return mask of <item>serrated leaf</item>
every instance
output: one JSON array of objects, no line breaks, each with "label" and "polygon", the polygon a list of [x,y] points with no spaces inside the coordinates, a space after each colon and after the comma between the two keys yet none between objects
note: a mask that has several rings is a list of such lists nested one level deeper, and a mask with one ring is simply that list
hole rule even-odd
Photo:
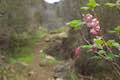
[{"label": "serrated leaf", "polygon": [[83,45],[82,48],[90,49],[93,48],[93,45]]},{"label": "serrated leaf", "polygon": [[77,29],[81,29],[81,26],[85,23],[80,20],[74,20],[70,22],[69,21],[68,25],[73,28]]}]

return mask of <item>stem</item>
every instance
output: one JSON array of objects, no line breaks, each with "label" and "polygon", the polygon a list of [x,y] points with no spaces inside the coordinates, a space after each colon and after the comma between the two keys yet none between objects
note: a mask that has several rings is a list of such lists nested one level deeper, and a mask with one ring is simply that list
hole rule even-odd
[{"label": "stem", "polygon": [[90,44],[90,42],[86,39],[81,30],[80,29],[80,34],[83,40],[88,44]]},{"label": "stem", "polygon": [[[115,73],[114,71],[115,75],[120,77],[120,66],[116,63],[112,61],[108,60],[107,61],[111,63],[109,64],[111,64],[115,71]],[[106,60],[106,57],[100,54],[97,55],[99,55],[104,59]]]},{"label": "stem", "polygon": [[110,53],[113,53],[112,50],[108,47],[106,42],[104,38],[102,38],[105,45]]},{"label": "stem", "polygon": [[116,67],[113,65],[112,66],[115,71],[113,71],[117,78],[120,79],[120,74]]},{"label": "stem", "polygon": [[120,79],[119,75],[115,72],[117,71],[113,71],[114,74],[117,79]]},{"label": "stem", "polygon": [[117,63],[113,62],[111,63],[114,65],[120,70],[120,67]]}]

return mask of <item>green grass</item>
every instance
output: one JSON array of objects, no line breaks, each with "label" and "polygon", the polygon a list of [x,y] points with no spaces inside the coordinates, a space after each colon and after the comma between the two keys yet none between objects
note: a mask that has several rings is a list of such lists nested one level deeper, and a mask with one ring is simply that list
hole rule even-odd
[{"label": "green grass", "polygon": [[76,74],[74,73],[76,72],[70,72],[69,75],[69,80],[79,80]]},{"label": "green grass", "polygon": [[25,43],[29,43],[27,45],[20,47],[16,47],[14,52],[12,53],[11,54],[8,58],[10,59],[8,59],[9,61],[7,62],[14,64],[12,63],[22,62],[27,63],[31,63],[33,60],[34,56],[33,55],[34,51],[33,50],[35,46],[35,44],[36,44],[40,41],[48,34],[46,29],[41,28],[33,35],[31,35],[31,36],[27,42]]},{"label": "green grass", "polygon": [[[42,50],[40,52],[40,61],[43,65],[44,64],[46,60],[46,56],[47,56],[45,52]],[[54,65],[59,63],[60,61],[56,59],[52,60],[54,59],[49,59],[47,62],[47,64]]]},{"label": "green grass", "polygon": [[43,63],[44,63],[44,62],[46,58],[46,56],[45,51],[44,53],[42,49],[40,52],[40,62]]},{"label": "green grass", "polygon": [[62,27],[55,29],[50,32],[53,32],[60,33],[65,31],[69,28],[65,26],[63,27]]},{"label": "green grass", "polygon": [[34,44],[38,42],[44,38],[48,33],[46,29],[41,28],[32,36],[31,40],[31,44]]},{"label": "green grass", "polygon": [[18,62],[23,62],[29,64],[32,62],[34,57],[33,54],[21,54],[23,55],[14,56],[9,58],[9,63],[14,64]]},{"label": "green grass", "polygon": [[53,65],[55,65],[59,63],[59,61],[55,59],[56,60],[50,60],[49,59],[48,64]]}]

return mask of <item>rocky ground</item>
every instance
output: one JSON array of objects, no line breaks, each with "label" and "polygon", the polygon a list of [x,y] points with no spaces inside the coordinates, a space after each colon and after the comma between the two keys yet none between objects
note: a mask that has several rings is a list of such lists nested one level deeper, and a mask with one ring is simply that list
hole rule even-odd
[{"label": "rocky ground", "polygon": [[[45,55],[43,55],[44,56],[44,61],[41,61],[41,58],[40,57],[41,57],[41,54],[43,54],[44,51],[46,52],[46,50],[48,50],[48,49],[53,48],[54,49],[56,47],[56,45],[61,44],[62,43],[63,38],[67,38],[67,34],[64,31],[63,33],[51,33],[47,35],[43,39],[38,42],[37,42],[37,44],[35,45],[35,47],[34,47],[34,55],[33,56],[34,56],[33,62],[31,64],[25,64],[25,63],[17,63],[15,65],[12,65],[10,64],[10,65],[6,64],[4,65],[5,66],[5,69],[6,71],[3,71],[3,75],[0,75],[0,80],[115,80],[109,77],[109,76],[113,76],[113,74],[108,74],[109,75],[105,74],[105,79],[102,78],[101,79],[93,79],[93,77],[92,76],[85,76],[85,75],[83,76],[79,74],[77,74],[77,77],[76,74],[74,73],[75,71],[74,69],[75,67],[74,67],[74,64],[75,62],[74,62],[75,60],[72,59],[63,60],[63,59],[57,59],[56,55],[58,56],[58,54],[55,53],[56,55],[53,55],[54,53],[53,53],[54,51],[51,51],[51,50],[47,51],[48,52],[48,54],[45,53]],[[0,63],[5,63],[4,60],[5,59],[4,56],[2,56],[0,57]],[[10,79],[10,76],[15,76],[18,77],[19,79],[14,79],[12,78]],[[6,75],[8,76],[8,78],[6,78]],[[51,51],[50,53],[49,51]],[[8,70],[9,72],[7,72]],[[6,74],[6,72],[8,73]],[[9,75],[7,75],[7,74],[9,74]],[[50,62],[50,61],[52,61]],[[18,68],[20,68],[18,69]],[[3,76],[1,77],[1,76]],[[54,46],[53,46],[54,45]],[[3,64],[2,64],[3,65]],[[1,66],[1,65],[0,65]],[[0,68],[1,68],[1,67]],[[80,67],[79,67],[80,68]],[[0,73],[1,73],[1,72]],[[99,75],[99,74],[98,74]],[[107,75],[107,76],[106,75]],[[108,77],[107,76],[108,76]],[[79,78],[78,78],[79,77]]]},{"label": "rocky ground", "polygon": [[[66,34],[64,33],[59,33],[61,34],[47,35],[50,37],[47,37],[40,41],[36,46],[34,50],[35,51],[33,63],[29,66],[30,70],[31,70],[28,74],[28,80],[63,80],[62,78],[66,76],[67,75],[66,72],[68,71],[64,70],[68,65],[69,64],[65,65],[62,65],[63,61],[59,61],[60,64],[49,64],[47,61],[51,60],[49,59],[54,59],[52,60],[56,59],[52,56],[48,55],[46,57],[46,61],[45,63],[41,63],[40,60],[40,51],[44,50],[50,43],[53,39],[58,38],[66,37]],[[56,74],[58,71],[59,73],[56,75]]]}]

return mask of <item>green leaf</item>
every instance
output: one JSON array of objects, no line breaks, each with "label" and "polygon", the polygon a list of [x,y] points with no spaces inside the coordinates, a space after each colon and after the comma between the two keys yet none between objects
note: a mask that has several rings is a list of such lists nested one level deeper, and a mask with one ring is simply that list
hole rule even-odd
[{"label": "green leaf", "polygon": [[96,3],[96,0],[89,0],[88,4],[86,5],[89,7],[92,9],[93,9],[99,5],[99,4]]},{"label": "green leaf", "polygon": [[79,9],[87,11],[87,10],[91,9],[88,7],[82,7]]},{"label": "green leaf", "polygon": [[94,39],[94,40],[97,45],[101,45],[105,42],[101,39]]},{"label": "green leaf", "polygon": [[116,3],[118,5],[120,5],[120,0],[117,0]]},{"label": "green leaf", "polygon": [[120,56],[118,55],[114,55],[114,57],[119,58]]},{"label": "green leaf", "polygon": [[101,50],[97,53],[99,54],[103,54],[101,55],[106,54],[106,51],[102,50]]},{"label": "green leaf", "polygon": [[93,45],[83,45],[82,48],[90,49],[93,48]]},{"label": "green leaf", "polygon": [[115,54],[109,53],[108,53],[106,57],[106,59],[111,60],[113,60],[115,56],[113,55]]},{"label": "green leaf", "polygon": [[109,47],[113,47],[113,44],[116,42],[113,40],[109,40],[108,39],[107,44]]},{"label": "green leaf", "polygon": [[108,39],[107,44],[109,47],[114,47],[118,49],[119,51],[120,49],[120,44],[114,40],[109,40]]},{"label": "green leaf", "polygon": [[91,59],[99,60],[102,59],[101,57],[96,55],[96,56],[91,57]]},{"label": "green leaf", "polygon": [[109,7],[115,7],[118,6],[114,3],[106,3],[105,5]]},{"label": "green leaf", "polygon": [[115,30],[111,30],[107,32],[111,34],[117,33],[116,32]]},{"label": "green leaf", "polygon": [[104,59],[106,56],[106,51],[102,50],[99,50],[97,54],[102,58]]},{"label": "green leaf", "polygon": [[114,43],[113,44],[114,48],[115,46],[120,52],[120,44],[116,42]]},{"label": "green leaf", "polygon": [[70,22],[69,21],[68,25],[73,28],[77,29],[81,29],[81,26],[85,23],[80,20],[74,20]]},{"label": "green leaf", "polygon": [[120,26],[118,26],[114,28],[114,30],[120,32]]}]

